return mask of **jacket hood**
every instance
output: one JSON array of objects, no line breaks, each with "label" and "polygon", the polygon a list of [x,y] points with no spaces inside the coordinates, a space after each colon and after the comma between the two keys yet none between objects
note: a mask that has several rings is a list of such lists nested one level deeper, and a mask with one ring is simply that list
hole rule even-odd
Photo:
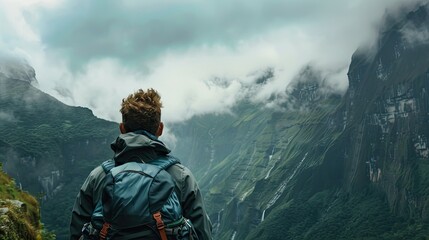
[{"label": "jacket hood", "polygon": [[114,151],[114,155],[113,159],[118,163],[123,163],[140,160],[141,161],[146,162],[151,160],[157,158],[158,155],[167,155],[170,151],[157,137],[145,131],[137,131],[119,135],[115,141],[111,145],[112,150]]}]

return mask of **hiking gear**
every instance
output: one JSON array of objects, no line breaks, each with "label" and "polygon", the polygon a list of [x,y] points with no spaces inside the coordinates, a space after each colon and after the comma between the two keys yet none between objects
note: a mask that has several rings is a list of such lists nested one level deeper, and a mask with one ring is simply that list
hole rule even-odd
[{"label": "hiking gear", "polygon": [[[168,232],[188,231],[185,229],[194,229],[200,239],[208,240],[212,239],[211,234],[211,223],[206,213],[201,193],[194,177],[190,170],[181,164],[176,164],[165,170],[173,177],[175,185],[175,190],[182,206],[183,216],[185,219],[190,219],[194,228],[175,226],[168,226],[166,229],[167,236],[172,235]],[[139,159],[147,163],[151,163],[151,161],[166,155],[170,152],[161,141],[154,136],[143,132],[134,132],[119,135],[117,139],[111,144],[112,148],[115,152],[114,158],[114,162],[121,164]],[[103,180],[106,175],[101,164],[90,173],[80,189],[73,208],[70,228],[71,240],[78,240],[82,232],[82,226],[86,223],[91,222],[95,216],[92,215],[101,199],[102,193],[105,185]],[[102,225],[97,228],[101,229]],[[102,213],[102,210],[98,212]]]},{"label": "hiking gear", "polygon": [[[168,156],[164,156],[156,160],[152,160],[150,163],[130,162],[115,167],[114,160],[105,161],[101,166],[106,173],[105,184],[102,197],[102,204],[98,204],[93,214],[92,219],[91,226],[98,228],[102,225],[99,235],[101,240],[106,240],[126,237],[128,239],[141,239],[147,237],[159,236],[161,240],[176,239],[198,239],[190,224],[183,218],[181,206],[175,191],[175,186],[174,181],[166,169],[175,164],[179,163],[178,159]],[[177,229],[171,228],[171,224],[175,224]],[[166,228],[170,234],[168,239]]]}]

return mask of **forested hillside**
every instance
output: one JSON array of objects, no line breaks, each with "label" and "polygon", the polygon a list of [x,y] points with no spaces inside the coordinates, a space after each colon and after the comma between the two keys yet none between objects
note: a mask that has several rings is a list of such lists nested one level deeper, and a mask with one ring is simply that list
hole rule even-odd
[{"label": "forested hillside", "polygon": [[[380,31],[380,38],[375,47],[358,49],[352,57],[348,73],[349,89],[344,95],[329,91],[329,81],[311,64],[305,67],[291,83],[284,86],[284,94],[271,96],[269,103],[256,103],[250,98],[237,103],[228,114],[207,115],[197,116],[185,122],[167,125],[177,140],[173,153],[192,169],[198,179],[213,223],[215,239],[429,239],[429,150],[428,146],[429,98],[429,40],[420,34],[429,32],[429,19],[427,6],[423,6],[399,20],[389,19]],[[35,70],[25,65],[5,74],[0,71],[0,159],[3,169],[15,179],[15,184],[9,179],[0,185],[6,188],[0,191],[17,196],[21,194],[20,190],[9,190],[15,185],[29,191],[40,199],[42,222],[61,239],[67,238],[70,213],[74,199],[81,184],[91,169],[112,155],[109,146],[118,133],[118,124],[96,118],[88,108],[67,106],[34,87]],[[275,69],[270,69],[264,77],[254,79],[254,89],[261,89],[268,80],[277,77]],[[29,215],[34,221],[38,216],[36,200],[26,196],[23,201],[31,205]],[[39,235],[40,223],[32,221],[35,236]]]},{"label": "forested hillside", "polygon": [[73,202],[83,181],[94,166],[111,157],[110,143],[114,140],[118,132],[118,127],[115,123],[96,118],[88,108],[68,106],[35,88],[30,81],[26,81],[26,76],[35,79],[34,70],[24,65],[19,72],[13,72],[8,75],[0,74],[0,133],[2,137],[0,141],[0,160],[3,164],[4,170],[14,178],[17,185],[30,192],[40,200],[42,221],[48,229],[56,232],[58,239],[66,239],[68,235],[68,228]]},{"label": "forested hillside", "polygon": [[195,118],[185,125],[179,125],[174,132],[181,140],[176,148],[179,156],[188,161],[191,166],[203,166],[203,170],[193,167],[201,181],[215,230],[216,239],[427,239],[429,235],[429,184],[428,180],[429,158],[427,140],[429,133],[428,127],[429,41],[414,41],[418,34],[429,30],[429,20],[427,7],[421,7],[398,22],[387,21],[381,32],[379,43],[374,49],[359,49],[353,55],[348,74],[349,88],[345,96],[327,95],[323,90],[325,79],[317,78],[317,74],[310,74],[311,66],[304,69],[295,82],[285,88],[289,96],[279,108],[273,109],[249,103],[243,103],[235,108],[232,115],[209,115]]}]

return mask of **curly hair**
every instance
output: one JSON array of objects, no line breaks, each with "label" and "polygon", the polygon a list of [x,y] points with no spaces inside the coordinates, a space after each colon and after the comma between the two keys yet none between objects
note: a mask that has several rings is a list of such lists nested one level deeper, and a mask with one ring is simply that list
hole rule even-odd
[{"label": "curly hair", "polygon": [[140,89],[122,100],[121,108],[120,111],[122,115],[122,121],[128,133],[129,132],[140,130],[144,130],[150,133],[155,135],[160,124],[161,120],[161,111],[162,105],[161,98],[157,91],[151,88],[146,91]]}]

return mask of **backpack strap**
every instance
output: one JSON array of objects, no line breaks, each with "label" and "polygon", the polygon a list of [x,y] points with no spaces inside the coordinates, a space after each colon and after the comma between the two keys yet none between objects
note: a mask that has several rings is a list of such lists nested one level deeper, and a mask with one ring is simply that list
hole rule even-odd
[{"label": "backpack strap", "polygon": [[110,228],[110,224],[108,223],[104,223],[102,228],[99,234],[100,238],[100,240],[105,240],[107,238],[108,232]]},{"label": "backpack strap", "polygon": [[113,168],[115,167],[115,161],[113,159],[109,159],[109,160],[104,161],[101,165],[103,169],[106,174]]},{"label": "backpack strap", "polygon": [[[172,156],[166,155],[165,156],[161,156],[160,158],[153,160],[147,163],[148,164],[154,165],[159,167],[164,170],[166,170],[173,165],[180,163],[179,159],[176,158]],[[166,227],[162,219],[161,213],[158,211],[153,214],[153,218],[155,219],[157,228],[159,233],[162,240],[168,240],[166,232]]]},{"label": "backpack strap", "polygon": [[166,156],[161,156],[160,158],[153,160],[149,162],[146,163],[149,164],[157,166],[164,170],[166,170],[173,165],[180,163],[180,160],[175,157],[168,155],[164,155]]},{"label": "backpack strap", "polygon": [[162,240],[168,240],[166,233],[166,231],[164,223],[161,216],[161,214],[159,211],[153,214],[153,218],[155,219],[157,228],[159,232],[160,236]]}]

